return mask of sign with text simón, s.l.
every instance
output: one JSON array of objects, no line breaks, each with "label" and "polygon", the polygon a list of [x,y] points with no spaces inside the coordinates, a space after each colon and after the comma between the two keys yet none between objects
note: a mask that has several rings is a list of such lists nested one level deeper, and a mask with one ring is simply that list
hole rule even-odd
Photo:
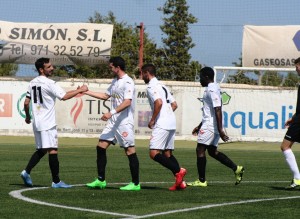
[{"label": "sign with text sim\u00f3n, s.l.", "polygon": [[243,33],[242,54],[242,59],[243,67],[273,68],[293,68],[294,64],[294,60],[300,56],[300,25],[274,26],[261,26],[245,25]]},{"label": "sign with text sim\u00f3n, s.l.", "polygon": [[110,55],[113,29],[113,25],[107,24],[83,23],[19,23],[0,21],[0,63],[33,64],[38,58],[43,57],[50,58],[52,63],[56,65],[67,65],[80,64],[92,66],[108,61]]}]

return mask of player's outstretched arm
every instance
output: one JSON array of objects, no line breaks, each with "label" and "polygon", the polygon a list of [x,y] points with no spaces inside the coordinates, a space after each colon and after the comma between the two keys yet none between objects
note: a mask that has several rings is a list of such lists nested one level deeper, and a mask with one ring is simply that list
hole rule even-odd
[{"label": "player's outstretched arm", "polygon": [[89,90],[83,93],[85,94],[92,97],[103,100],[106,100],[111,97],[108,95],[109,94],[98,92],[94,92]]},{"label": "player's outstretched arm", "polygon": [[60,100],[64,100],[64,101],[72,98],[78,94],[81,93],[88,91],[88,87],[86,85],[82,85],[82,86],[77,88],[76,90],[72,90],[67,92],[66,93],[62,99]]}]

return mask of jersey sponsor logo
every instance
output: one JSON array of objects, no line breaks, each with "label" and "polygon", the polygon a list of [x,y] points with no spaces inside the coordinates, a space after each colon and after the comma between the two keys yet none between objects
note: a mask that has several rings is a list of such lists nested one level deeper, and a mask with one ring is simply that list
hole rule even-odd
[{"label": "jersey sponsor logo", "polygon": [[12,117],[12,94],[0,94],[0,117]]},{"label": "jersey sponsor logo", "polygon": [[123,132],[122,135],[125,139],[128,135],[128,132]]},{"label": "jersey sponsor logo", "polygon": [[114,93],[110,96],[113,98],[117,99],[121,99],[123,98],[119,95],[115,93]]}]

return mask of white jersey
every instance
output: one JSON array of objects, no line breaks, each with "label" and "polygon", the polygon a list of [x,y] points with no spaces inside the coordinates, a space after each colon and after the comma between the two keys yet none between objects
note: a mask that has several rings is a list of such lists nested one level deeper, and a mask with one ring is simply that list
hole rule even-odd
[{"label": "white jersey", "polygon": [[222,106],[221,93],[221,91],[219,85],[215,83],[209,83],[207,87],[205,88],[203,96],[203,112],[202,125],[201,129],[205,129],[213,131],[217,133],[218,133],[217,122],[214,107],[217,107]]},{"label": "white jersey", "polygon": [[113,115],[112,115],[111,119],[110,119],[112,123],[114,123],[118,125],[126,124],[130,124],[134,125],[134,118],[135,96],[135,88],[134,81],[126,74],[121,78],[115,78],[112,82],[108,89],[107,88],[106,94],[110,96],[111,98],[111,109],[115,109],[116,108],[126,99],[131,99],[131,105],[122,111]]},{"label": "white jersey", "polygon": [[175,100],[173,96],[170,92],[168,88],[159,82],[156,77],[155,77],[150,80],[150,81],[147,88],[147,94],[148,98],[152,111],[154,110],[154,103],[157,99],[161,99],[163,104],[159,114],[158,115],[156,119],[156,122],[155,127],[158,127],[162,129],[169,130],[175,130],[176,128],[176,119],[175,114],[171,106],[171,103],[175,102]]},{"label": "white jersey", "polygon": [[42,131],[49,130],[55,126],[56,126],[55,107],[55,102],[56,98],[60,99],[63,98],[66,93],[60,86],[56,84],[56,82],[44,76],[39,76],[30,81],[26,97],[31,99],[31,103],[33,119],[33,124],[34,128],[38,131]]}]

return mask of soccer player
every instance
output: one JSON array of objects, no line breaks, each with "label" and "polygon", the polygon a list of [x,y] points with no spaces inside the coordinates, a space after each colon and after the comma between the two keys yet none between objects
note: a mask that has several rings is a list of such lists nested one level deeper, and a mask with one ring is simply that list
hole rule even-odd
[{"label": "soccer player", "polygon": [[156,77],[156,69],[154,65],[150,64],[146,64],[142,66],[142,77],[144,81],[147,85],[147,94],[150,106],[152,110],[152,116],[149,122],[148,127],[153,130],[150,139],[150,143],[149,147],[150,149],[149,154],[152,159],[168,169],[172,172],[175,177],[175,184],[168,189],[172,191],[186,188],[186,183],[182,180],[186,174],[186,169],[181,168],[177,160],[173,154],[174,147],[174,143],[176,127],[176,120],[174,112],[177,108],[177,104],[174,98],[167,87],[160,83]]},{"label": "soccer player", "polygon": [[[296,110],[295,114],[289,119],[285,122],[285,126],[289,128],[288,129],[283,140],[281,145],[281,149],[288,165],[290,169],[293,174],[293,178],[292,183],[286,188],[289,189],[293,189],[299,186],[300,186],[300,175],[298,165],[293,152],[291,148],[295,141],[296,142],[300,142],[300,85],[298,88],[298,92]],[[294,62],[298,76],[300,76],[300,57],[294,61]]]},{"label": "soccer player", "polygon": [[48,78],[52,75],[54,69],[48,58],[40,58],[34,63],[39,75],[30,82],[24,103],[24,108],[26,116],[25,121],[27,124],[31,124],[30,105],[31,105],[33,120],[33,130],[35,138],[36,150],[33,154],[26,167],[21,173],[21,176],[25,185],[30,187],[33,186],[30,175],[31,171],[38,163],[48,151],[49,157],[49,164],[52,176],[52,188],[70,188],[71,186],[60,180],[59,173],[58,146],[55,112],[55,101],[57,97],[60,100],[67,100],[75,96],[80,93],[87,91],[88,89],[86,85],[77,88],[77,89],[66,92],[54,81]]},{"label": "soccer player", "polygon": [[104,100],[111,98],[111,108],[110,112],[104,113],[101,119],[104,121],[108,121],[106,126],[100,136],[98,144],[96,148],[97,152],[97,162],[98,178],[94,181],[85,185],[90,188],[97,188],[104,189],[107,185],[105,177],[105,172],[107,161],[106,151],[109,146],[118,142],[119,144],[124,150],[128,158],[132,180],[129,184],[120,188],[121,190],[132,191],[139,191],[141,188],[139,181],[139,161],[136,153],[135,146],[134,119],[135,93],[135,85],[133,80],[125,72],[125,62],[123,58],[119,57],[111,57],[109,61],[109,65],[115,77],[105,93],[95,92],[89,91],[84,94],[90,95],[89,96]]},{"label": "soccer player", "polygon": [[209,67],[205,67],[200,70],[200,81],[201,85],[205,88],[203,96],[203,106],[202,110],[203,112],[202,121],[192,132],[193,135],[198,135],[197,146],[196,150],[197,160],[197,166],[199,178],[194,182],[186,184],[189,186],[193,186],[206,187],[207,183],[205,176],[206,166],[206,149],[209,155],[234,171],[236,179],[235,185],[237,185],[241,182],[244,171],[243,166],[238,166],[230,159],[224,154],[217,150],[220,137],[225,143],[229,138],[224,131],[222,121],[222,110],[221,91],[218,85],[214,81],[214,70]]}]

